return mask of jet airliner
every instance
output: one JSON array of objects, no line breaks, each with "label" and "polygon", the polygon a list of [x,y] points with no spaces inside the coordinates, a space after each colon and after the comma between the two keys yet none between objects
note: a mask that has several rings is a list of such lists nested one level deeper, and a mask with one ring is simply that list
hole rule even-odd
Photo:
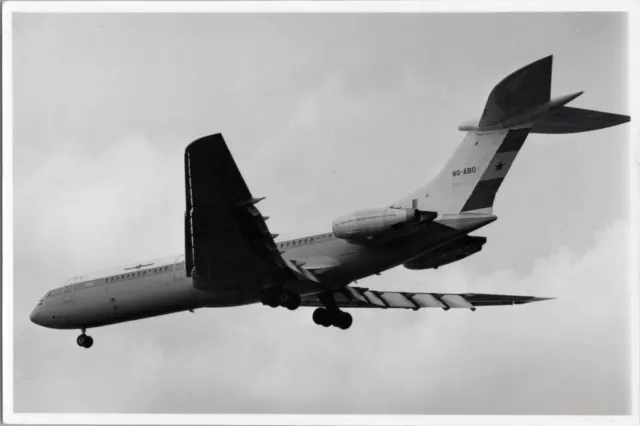
[{"label": "jet airliner", "polygon": [[184,222],[185,254],[139,263],[101,273],[76,276],[43,296],[30,315],[31,321],[43,327],[81,330],[76,344],[89,349],[94,341],[85,331],[90,328],[205,307],[230,307],[257,303],[294,310],[300,307],[315,307],[311,318],[320,326],[347,329],[352,325],[352,316],[344,309],[359,308],[398,309],[451,308],[475,309],[483,306],[523,304],[547,299],[530,296],[468,293],[463,294],[380,291],[352,285],[356,281],[401,265],[411,270],[426,270],[455,262],[480,251],[487,238],[468,234],[498,219],[492,212],[495,196],[528,135],[584,132],[618,125],[630,121],[628,116],[564,106],[583,92],[551,98],[552,55],[517,70],[498,83],[490,93],[480,119],[459,126],[467,134],[440,173],[429,183],[406,196],[384,206],[357,211],[334,220],[331,232],[278,242],[267,226],[267,218],[255,207],[262,198],[252,196],[221,134],[206,136],[187,145],[184,156],[186,207]]}]

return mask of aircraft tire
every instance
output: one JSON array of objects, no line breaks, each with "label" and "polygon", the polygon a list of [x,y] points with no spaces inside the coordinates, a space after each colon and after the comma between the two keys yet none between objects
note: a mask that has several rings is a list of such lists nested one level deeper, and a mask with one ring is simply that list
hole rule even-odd
[{"label": "aircraft tire", "polygon": [[348,313],[343,311],[339,311],[334,317],[332,323],[333,321],[333,325],[343,330],[349,329],[353,322],[353,318],[352,318],[351,314]]},{"label": "aircraft tire", "polygon": [[282,306],[286,307],[291,302],[292,298],[293,292],[292,292],[288,290],[281,290],[277,295],[277,299],[279,303],[280,306]]},{"label": "aircraft tire", "polygon": [[327,327],[331,325],[331,318],[327,309],[323,308],[317,308],[314,312],[312,317],[315,324],[322,325],[320,326]]},{"label": "aircraft tire", "polygon": [[86,336],[85,342],[84,344],[84,348],[91,348],[93,344],[93,338],[90,336]]},{"label": "aircraft tire", "polygon": [[294,292],[288,292],[290,293],[289,298],[286,304],[285,305],[286,308],[290,310],[295,310],[299,307],[301,303],[301,299],[300,295]]},{"label": "aircraft tire", "polygon": [[263,289],[260,293],[260,300],[263,305],[267,305],[273,308],[275,308],[279,306],[278,294],[272,289]]},{"label": "aircraft tire", "polygon": [[81,347],[86,348],[90,348],[93,344],[93,339],[92,337],[85,334],[81,334],[81,335],[77,337],[77,344]]}]

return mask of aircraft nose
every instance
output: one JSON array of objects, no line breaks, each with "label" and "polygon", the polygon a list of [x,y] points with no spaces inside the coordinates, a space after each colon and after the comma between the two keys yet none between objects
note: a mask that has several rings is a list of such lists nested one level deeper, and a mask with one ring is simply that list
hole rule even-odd
[{"label": "aircraft nose", "polygon": [[29,317],[31,321],[32,322],[37,325],[42,325],[42,316],[40,312],[39,311],[39,306],[36,306],[31,312]]}]

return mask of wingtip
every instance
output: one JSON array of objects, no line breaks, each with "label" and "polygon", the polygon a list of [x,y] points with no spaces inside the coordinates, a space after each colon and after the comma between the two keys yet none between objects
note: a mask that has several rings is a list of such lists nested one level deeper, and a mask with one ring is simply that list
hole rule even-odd
[{"label": "wingtip", "polygon": [[526,301],[526,303],[535,302],[546,301],[553,300],[557,299],[554,297],[531,297],[530,299]]},{"label": "wingtip", "polygon": [[539,59],[538,60],[533,62],[531,65],[540,63],[541,64],[547,64],[552,65],[553,61],[553,54],[551,54],[549,55]]},{"label": "wingtip", "polygon": [[222,133],[216,133],[208,135],[199,138],[190,143],[185,149],[185,153],[191,148],[195,147],[196,145],[203,144],[207,144],[212,142],[212,141],[225,143],[223,138]]},{"label": "wingtip", "polygon": [[553,64],[553,56],[552,54],[545,57],[539,59],[529,64],[522,68],[539,68],[537,67],[551,69]]}]

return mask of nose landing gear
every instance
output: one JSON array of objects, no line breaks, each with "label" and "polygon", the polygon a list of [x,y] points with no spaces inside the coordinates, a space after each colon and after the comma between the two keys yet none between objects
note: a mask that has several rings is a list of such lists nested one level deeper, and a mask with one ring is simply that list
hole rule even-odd
[{"label": "nose landing gear", "polygon": [[93,345],[93,339],[92,337],[85,334],[86,329],[82,328],[82,333],[81,335],[77,337],[77,342],[78,346],[83,347],[88,349],[89,348]]}]

